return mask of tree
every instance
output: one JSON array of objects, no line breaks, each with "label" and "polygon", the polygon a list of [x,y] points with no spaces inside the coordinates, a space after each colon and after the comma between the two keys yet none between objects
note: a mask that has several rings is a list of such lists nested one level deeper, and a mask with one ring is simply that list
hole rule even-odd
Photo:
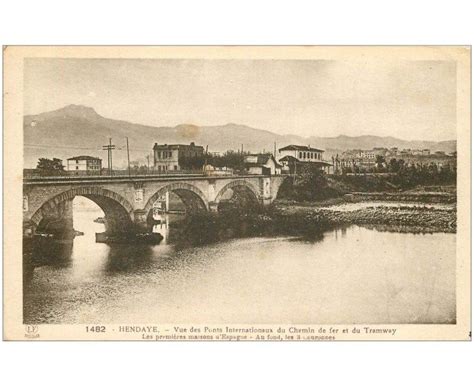
[{"label": "tree", "polygon": [[375,167],[376,172],[381,172],[384,170],[386,161],[384,156],[378,155],[377,154],[376,159]]},{"label": "tree", "polygon": [[389,170],[390,172],[397,173],[403,168],[405,163],[404,160],[398,160],[394,158],[392,158],[389,163]]},{"label": "tree", "polygon": [[240,152],[228,151],[222,155],[218,156],[214,156],[210,155],[207,156],[207,162],[212,165],[216,167],[226,167],[231,168],[235,170],[244,170],[244,156],[248,154],[248,153],[241,154]]},{"label": "tree", "polygon": [[340,195],[339,191],[329,186],[328,180],[326,174],[319,168],[312,164],[304,164],[296,177],[286,181],[280,188],[279,197],[289,199],[301,201],[317,201],[335,197]]},{"label": "tree", "polygon": [[50,159],[46,158],[40,158],[39,160],[36,168],[42,176],[54,176],[61,175],[64,171],[64,165],[62,165],[62,160],[57,158]]},{"label": "tree", "polygon": [[202,169],[203,166],[205,161],[205,156],[201,155],[203,156],[180,156],[178,160],[179,166],[180,164],[181,169],[188,170],[195,170]]}]

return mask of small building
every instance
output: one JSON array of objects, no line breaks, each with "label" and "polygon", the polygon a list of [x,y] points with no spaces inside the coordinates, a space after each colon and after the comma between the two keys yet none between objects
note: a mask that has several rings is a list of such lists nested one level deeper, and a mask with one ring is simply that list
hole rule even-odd
[{"label": "small building", "polygon": [[206,164],[203,168],[205,175],[210,176],[229,176],[233,175],[233,170],[232,168],[224,167],[216,167],[210,164]]},{"label": "small building", "polygon": [[372,150],[361,150],[358,155],[358,157],[364,160],[371,161],[375,161],[376,157],[376,153]]},{"label": "small building", "polygon": [[67,159],[67,164],[66,169],[70,174],[77,175],[100,175],[102,167],[102,161],[100,158],[89,156],[82,155],[80,156],[72,157]]},{"label": "small building", "polygon": [[312,164],[321,169],[329,168],[332,164],[324,160],[323,156],[324,154],[324,150],[310,147],[311,146],[289,145],[279,149],[279,161],[283,166],[283,172],[294,173],[298,171],[298,167],[304,164]]},{"label": "small building", "polygon": [[282,166],[277,162],[272,154],[252,154],[244,156],[244,163],[245,169],[249,174],[264,175],[270,175],[281,174],[281,170]]},{"label": "small building", "polygon": [[197,146],[193,141],[189,145],[181,144],[169,144],[160,145],[156,143],[153,148],[154,162],[154,169],[160,172],[175,171],[191,169],[202,169],[203,164],[204,150],[203,146]]}]

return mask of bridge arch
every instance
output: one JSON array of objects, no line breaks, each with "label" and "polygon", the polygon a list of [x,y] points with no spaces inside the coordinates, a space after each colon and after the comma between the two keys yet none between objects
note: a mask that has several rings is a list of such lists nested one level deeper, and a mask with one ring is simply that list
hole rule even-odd
[{"label": "bridge arch", "polygon": [[[42,222],[49,219],[65,220],[69,217],[72,219],[72,209],[68,210],[68,204],[77,196],[82,196],[89,199],[98,205],[103,211],[105,215],[105,223],[107,231],[112,232],[120,232],[127,231],[130,227],[132,223],[132,218],[133,206],[124,198],[115,192],[99,187],[78,187],[59,193],[46,201],[35,211],[30,220],[33,223],[38,227],[42,227]],[[65,215],[68,211],[71,215]]]},{"label": "bridge arch", "polygon": [[241,179],[232,181],[224,186],[217,194],[215,200],[215,204],[219,205],[223,199],[226,192],[232,190],[234,194],[248,202],[250,202],[256,205],[260,203],[259,189],[249,182]]},{"label": "bridge arch", "polygon": [[184,204],[187,212],[208,211],[208,203],[205,194],[198,188],[192,184],[184,183],[172,183],[159,188],[149,199],[144,208],[145,215],[148,216],[153,208],[153,204],[168,192],[173,192],[179,197]]}]

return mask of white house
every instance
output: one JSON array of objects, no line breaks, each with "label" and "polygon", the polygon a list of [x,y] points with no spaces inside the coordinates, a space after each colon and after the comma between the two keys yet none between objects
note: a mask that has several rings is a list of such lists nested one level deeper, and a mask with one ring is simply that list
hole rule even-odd
[{"label": "white house", "polygon": [[246,155],[244,158],[244,165],[246,170],[249,174],[264,175],[270,175],[281,174],[281,170],[282,166],[277,162],[272,154],[255,154],[253,155]]},{"label": "white house", "polygon": [[67,163],[66,170],[70,172],[75,175],[100,175],[102,167],[102,161],[100,158],[81,155],[83,156],[79,156],[73,157],[67,159]]},{"label": "white house", "polygon": [[279,149],[278,161],[283,165],[285,171],[294,173],[301,164],[313,164],[319,167],[320,169],[329,168],[332,164],[324,160],[324,150],[310,147],[311,146],[293,145],[289,145]]}]

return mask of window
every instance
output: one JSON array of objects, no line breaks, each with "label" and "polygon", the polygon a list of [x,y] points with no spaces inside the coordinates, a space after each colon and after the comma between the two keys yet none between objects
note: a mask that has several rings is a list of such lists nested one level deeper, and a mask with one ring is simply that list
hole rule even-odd
[{"label": "window", "polygon": [[176,165],[174,165],[174,170],[178,170],[178,166]]},{"label": "window", "polygon": [[80,167],[76,166],[76,170],[80,169],[78,168]]},{"label": "window", "polygon": [[299,157],[301,160],[302,156],[302,152],[299,152]]},{"label": "window", "polygon": [[79,160],[76,160],[76,164],[80,163],[79,162]]}]

